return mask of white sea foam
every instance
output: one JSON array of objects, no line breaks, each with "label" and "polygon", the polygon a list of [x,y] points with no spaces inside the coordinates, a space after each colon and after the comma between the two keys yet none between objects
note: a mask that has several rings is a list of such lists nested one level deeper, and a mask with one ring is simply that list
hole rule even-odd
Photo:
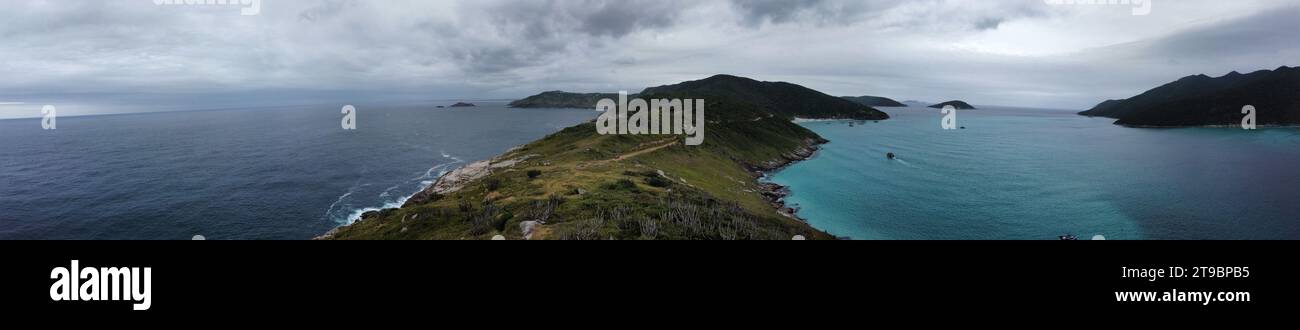
[{"label": "white sea foam", "polygon": [[[454,160],[451,162],[437,165],[430,168],[420,175],[403,183],[390,187],[379,195],[382,205],[371,207],[358,208],[354,209],[344,217],[340,218],[335,218],[334,221],[343,225],[352,224],[358,220],[366,213],[374,211],[379,211],[387,209],[399,208],[415,195],[427,189],[434,184],[437,180],[430,180],[441,177],[449,172],[448,168],[464,162],[459,158],[445,153],[441,154],[444,158]],[[417,189],[401,198],[391,199],[392,193],[411,182],[415,182]],[[350,191],[339,199],[340,201],[352,195],[354,191]],[[334,205],[327,213],[327,216],[333,213]],[[340,203],[337,200],[335,204]]]},{"label": "white sea foam", "polygon": [[323,217],[327,218],[331,217],[336,207],[337,207],[346,199],[354,194],[358,188],[366,186],[367,185],[360,185],[360,179],[358,179],[348,190],[347,192],[338,198],[331,204],[323,216]]},{"label": "white sea foam", "polygon": [[448,154],[444,151],[443,151],[441,152],[440,152],[442,157],[448,159],[454,160],[456,163],[460,163],[464,162],[462,159]]}]

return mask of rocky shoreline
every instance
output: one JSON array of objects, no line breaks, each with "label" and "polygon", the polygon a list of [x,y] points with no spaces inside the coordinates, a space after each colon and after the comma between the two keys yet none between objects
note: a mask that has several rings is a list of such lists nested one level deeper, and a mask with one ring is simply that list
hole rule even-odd
[{"label": "rocky shoreline", "polygon": [[777,172],[798,162],[813,158],[820,150],[822,145],[829,143],[829,140],[819,139],[805,139],[804,146],[791,153],[783,155],[778,159],[771,160],[761,165],[751,165],[747,166],[749,170],[759,182],[760,192],[763,196],[781,215],[806,223],[806,220],[798,216],[799,210],[788,206],[784,200],[791,194],[789,187],[770,182],[762,182],[762,180],[771,174]]},{"label": "rocky shoreline", "polygon": [[[456,169],[443,175],[436,180],[434,184],[410,197],[401,207],[403,208],[411,206],[424,204],[438,200],[443,196],[463,189],[466,185],[488,176],[495,170],[505,170],[533,156],[529,155],[515,159],[506,160],[496,159],[476,162]],[[359,223],[370,219],[379,217],[396,209],[383,210],[367,212],[361,215],[353,224]],[[331,239],[337,232],[350,224],[338,227],[314,239],[319,240]]]}]

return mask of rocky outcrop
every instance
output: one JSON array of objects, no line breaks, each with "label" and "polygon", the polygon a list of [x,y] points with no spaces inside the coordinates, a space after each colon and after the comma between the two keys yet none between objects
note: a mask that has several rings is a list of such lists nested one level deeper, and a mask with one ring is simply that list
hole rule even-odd
[{"label": "rocky outcrop", "polygon": [[784,154],[780,158],[772,159],[760,164],[748,164],[746,167],[758,177],[764,176],[769,172],[777,171],[794,163],[812,158],[820,149],[820,145],[829,143],[828,140],[817,138],[810,138],[803,141],[804,145],[791,152]]},{"label": "rocky outcrop", "polygon": [[[778,171],[795,163],[813,158],[820,149],[820,145],[830,142],[824,139],[806,139],[803,146],[790,153],[784,155],[780,158],[771,160],[763,164],[755,166],[749,166],[750,171],[758,178],[765,177],[769,173]],[[769,182],[760,182],[758,191],[781,215],[804,222],[807,222],[797,215],[798,209],[787,206],[785,200],[790,194],[789,187]]]},{"label": "rocky outcrop", "polygon": [[457,169],[444,175],[428,188],[414,195],[405,203],[402,207],[425,204],[438,200],[443,196],[461,190],[468,184],[488,176],[494,171],[508,169],[537,155],[527,155],[522,157],[511,159],[498,159],[476,162]]}]

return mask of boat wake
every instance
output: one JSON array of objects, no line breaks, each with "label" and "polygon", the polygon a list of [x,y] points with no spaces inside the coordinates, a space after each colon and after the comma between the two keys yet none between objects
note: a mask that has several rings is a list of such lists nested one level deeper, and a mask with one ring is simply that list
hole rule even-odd
[{"label": "boat wake", "polygon": [[918,167],[900,158],[893,159],[900,164],[901,164],[910,168],[916,168]]}]

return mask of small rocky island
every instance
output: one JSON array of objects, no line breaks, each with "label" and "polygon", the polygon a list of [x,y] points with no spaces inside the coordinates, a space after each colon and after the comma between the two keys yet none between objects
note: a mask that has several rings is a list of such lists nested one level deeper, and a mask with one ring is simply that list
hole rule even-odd
[{"label": "small rocky island", "polygon": [[449,107],[455,108],[474,107],[478,106],[476,104],[463,102],[459,102],[457,103],[452,105]]},{"label": "small rocky island", "polygon": [[977,108],[963,101],[955,100],[932,105],[928,107],[931,108],[941,109],[947,106],[952,106],[959,110],[976,110]]}]

